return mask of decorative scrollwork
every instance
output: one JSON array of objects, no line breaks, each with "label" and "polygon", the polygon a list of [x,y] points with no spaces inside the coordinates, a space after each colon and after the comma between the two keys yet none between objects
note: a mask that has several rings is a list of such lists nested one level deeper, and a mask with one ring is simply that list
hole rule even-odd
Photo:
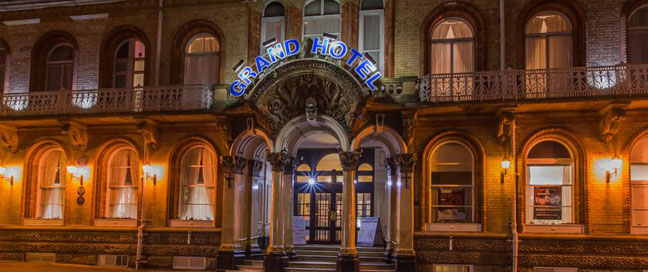
[{"label": "decorative scrollwork", "polygon": [[19,136],[18,138],[17,129],[14,127],[7,126],[3,125],[0,125],[0,143],[11,150],[13,153],[17,152],[18,148]]},{"label": "decorative scrollwork", "polygon": [[87,129],[85,125],[75,122],[67,122],[62,125],[61,129],[61,133],[68,136],[68,138],[71,144],[78,147],[83,151],[86,151],[88,142]]},{"label": "decorative scrollwork", "polygon": [[346,171],[350,171],[357,170],[362,152],[360,151],[340,151],[339,155],[343,170]]}]

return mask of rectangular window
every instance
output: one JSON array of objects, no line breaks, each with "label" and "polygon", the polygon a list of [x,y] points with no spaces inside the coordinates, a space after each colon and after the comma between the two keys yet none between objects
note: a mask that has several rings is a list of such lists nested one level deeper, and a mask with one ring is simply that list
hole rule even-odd
[{"label": "rectangular window", "polygon": [[472,272],[473,270],[471,265],[465,265],[445,264],[435,264],[433,268],[433,272]]},{"label": "rectangular window", "polygon": [[262,56],[267,52],[263,46],[263,43],[273,38],[275,38],[277,42],[282,42],[285,38],[285,30],[284,17],[280,16],[275,17],[268,17],[262,18],[261,37],[261,46],[260,50]]},{"label": "rectangular window", "polygon": [[554,224],[564,224],[573,223],[572,204],[572,196],[571,165],[529,165],[527,196],[527,224],[537,224],[541,225]]},{"label": "rectangular window", "polygon": [[384,65],[384,15],[383,10],[366,10],[360,12],[360,27],[359,40],[361,52],[370,55],[376,63],[382,73],[384,73],[383,63]]},{"label": "rectangular window", "polygon": [[303,18],[303,22],[304,26],[303,31],[303,38],[309,38],[321,36],[325,33],[327,33],[339,36],[340,35],[341,23],[340,14],[333,14],[330,15],[307,16]]},{"label": "rectangular window", "polygon": [[370,193],[357,193],[357,197],[356,200],[357,204],[357,208],[356,213],[359,221],[361,217],[368,217],[372,216],[371,206],[371,202],[372,194]]},{"label": "rectangular window", "polygon": [[443,172],[437,171],[431,173],[432,178],[431,191],[431,200],[432,216],[433,222],[440,223],[469,223],[473,221],[472,207],[473,205],[472,192],[473,188],[472,183],[472,172],[464,171]]},{"label": "rectangular window", "polygon": [[648,163],[635,163],[631,165],[631,180],[632,202],[632,225],[638,227],[648,227]]}]

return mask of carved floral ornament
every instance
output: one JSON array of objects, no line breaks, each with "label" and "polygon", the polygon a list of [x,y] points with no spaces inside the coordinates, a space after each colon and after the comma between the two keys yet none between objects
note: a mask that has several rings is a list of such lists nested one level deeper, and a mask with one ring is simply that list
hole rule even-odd
[{"label": "carved floral ornament", "polygon": [[262,114],[264,119],[261,123],[265,124],[271,133],[276,133],[290,120],[307,112],[314,116],[318,114],[328,115],[341,124],[343,128],[349,132],[353,126],[357,107],[369,93],[361,87],[357,81],[346,71],[333,64],[319,60],[299,60],[290,62],[280,66],[264,77],[244,99],[257,107]]}]

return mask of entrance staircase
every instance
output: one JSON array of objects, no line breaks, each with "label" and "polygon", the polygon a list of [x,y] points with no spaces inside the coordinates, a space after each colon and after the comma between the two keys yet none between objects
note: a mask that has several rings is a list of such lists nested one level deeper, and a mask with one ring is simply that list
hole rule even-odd
[{"label": "entrance staircase", "polygon": [[[308,245],[306,246],[295,246],[296,256],[288,261],[288,264],[283,271],[290,272],[335,272],[337,255],[339,251],[339,245],[334,246],[322,245]],[[383,248],[375,247],[358,247],[358,252],[361,272],[393,272],[395,267],[391,264],[385,263],[383,259]],[[243,264],[238,266],[238,271],[263,271],[263,260],[245,260]]]}]

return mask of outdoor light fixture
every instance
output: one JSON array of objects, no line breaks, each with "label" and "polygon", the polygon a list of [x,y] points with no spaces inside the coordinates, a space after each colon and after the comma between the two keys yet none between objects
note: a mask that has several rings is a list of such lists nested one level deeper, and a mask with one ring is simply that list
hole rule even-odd
[{"label": "outdoor light fixture", "polygon": [[605,179],[606,179],[606,183],[610,183],[612,175],[614,175],[614,177],[617,177],[618,173],[618,169],[622,166],[622,159],[615,155],[610,161],[608,166],[606,170],[606,174]]},{"label": "outdoor light fixture", "polygon": [[316,184],[316,180],[313,178],[309,178],[308,183],[308,184],[312,186]]},{"label": "outdoor light fixture", "polygon": [[392,181],[388,181],[387,184],[390,188],[392,185]]},{"label": "outdoor light fixture", "polygon": [[79,178],[80,186],[83,186],[83,181],[84,177],[82,169],[80,167],[72,166],[67,166],[67,172],[71,174],[73,178]]},{"label": "outdoor light fixture", "polygon": [[501,165],[502,169],[501,174],[501,183],[504,183],[505,176],[510,168],[511,165],[511,161],[509,159],[505,159],[501,161]]},{"label": "outdoor light fixture", "polygon": [[154,170],[152,165],[146,164],[142,166],[143,171],[145,175],[145,179],[148,180],[150,179],[148,178],[152,178],[153,184],[154,185],[156,185],[157,177],[157,175]]},{"label": "outdoor light fixture", "polygon": [[0,179],[7,180],[8,180],[11,186],[13,186],[14,180],[14,175],[9,175],[9,177],[7,177],[5,176],[6,170],[6,168],[0,166]]}]

